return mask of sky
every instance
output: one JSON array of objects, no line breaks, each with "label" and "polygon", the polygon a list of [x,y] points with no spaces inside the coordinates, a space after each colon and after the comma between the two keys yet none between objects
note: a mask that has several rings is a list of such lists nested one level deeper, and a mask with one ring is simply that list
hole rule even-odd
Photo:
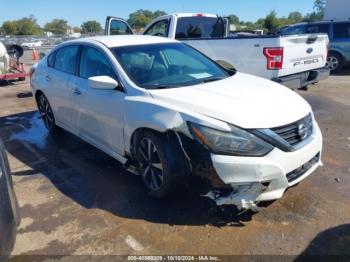
[{"label": "sky", "polygon": [[313,11],[313,6],[314,0],[98,0],[53,0],[0,0],[1,4],[1,10],[10,10],[1,13],[0,20],[0,25],[7,20],[15,20],[26,16],[33,15],[37,18],[39,24],[42,26],[46,23],[56,18],[62,18],[68,21],[71,26],[80,26],[84,21],[93,20],[98,20],[103,26],[107,15],[127,18],[130,13],[138,9],[161,10],[170,13],[178,12],[211,13],[222,15],[235,14],[243,21],[255,21],[259,18],[264,17],[272,10],[275,10],[279,16],[287,16],[290,11],[298,11],[304,14]]}]

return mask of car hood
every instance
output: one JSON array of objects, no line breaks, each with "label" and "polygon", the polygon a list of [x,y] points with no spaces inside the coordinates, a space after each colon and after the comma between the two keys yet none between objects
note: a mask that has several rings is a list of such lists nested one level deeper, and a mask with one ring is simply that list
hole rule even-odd
[{"label": "car hood", "polygon": [[187,111],[189,110],[210,117],[244,128],[269,128],[281,126],[294,122],[305,116],[311,111],[311,107],[303,98],[293,91],[279,84],[265,79],[242,73],[236,73],[234,76],[218,81],[198,85],[175,88],[152,90],[148,91],[154,98],[182,108]]}]

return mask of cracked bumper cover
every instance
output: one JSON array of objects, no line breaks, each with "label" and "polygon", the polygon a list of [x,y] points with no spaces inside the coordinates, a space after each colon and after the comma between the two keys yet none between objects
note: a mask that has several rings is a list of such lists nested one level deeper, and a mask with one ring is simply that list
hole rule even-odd
[{"label": "cracked bumper cover", "polygon": [[[234,190],[229,196],[221,197],[217,198],[212,195],[207,196],[211,198],[219,205],[228,204],[233,204],[245,209],[254,208],[256,202],[273,200],[281,198],[287,188],[296,184],[311,174],[316,168],[322,164],[320,158],[322,147],[322,137],[321,132],[317,124],[315,124],[316,131],[314,135],[314,139],[308,144],[296,151],[292,152],[285,152],[275,147],[270,153],[263,157],[242,157],[219,155],[211,154],[212,163],[217,174],[224,183],[232,186]],[[292,180],[288,181],[287,176],[289,173],[302,168],[306,170]],[[263,184],[266,186],[258,186]]]}]

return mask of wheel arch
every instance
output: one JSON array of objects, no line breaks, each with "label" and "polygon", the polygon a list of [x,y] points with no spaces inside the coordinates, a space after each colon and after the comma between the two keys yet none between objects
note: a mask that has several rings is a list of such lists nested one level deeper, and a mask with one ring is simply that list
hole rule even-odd
[{"label": "wheel arch", "polygon": [[37,103],[39,98],[42,94],[43,94],[45,93],[41,90],[36,90],[35,95],[35,99]]},{"label": "wheel arch", "polygon": [[140,127],[136,129],[133,132],[130,137],[129,149],[129,153],[133,159],[136,153],[136,148],[137,142],[139,137],[142,133],[147,131],[152,132],[158,135],[166,137],[169,142],[178,144],[180,146],[179,142],[176,138],[176,135],[174,130],[170,129],[163,130],[161,131],[156,129],[145,127]]},{"label": "wheel arch", "polygon": [[331,49],[328,51],[328,55],[334,53],[332,54],[336,54],[340,56],[342,60],[342,63],[345,59],[345,56],[343,55],[341,51],[333,49]]}]

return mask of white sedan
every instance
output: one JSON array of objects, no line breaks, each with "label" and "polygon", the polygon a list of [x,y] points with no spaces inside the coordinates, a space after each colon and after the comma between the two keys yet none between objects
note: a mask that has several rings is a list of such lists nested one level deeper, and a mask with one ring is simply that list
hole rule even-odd
[{"label": "white sedan", "polygon": [[202,181],[204,193],[219,205],[233,204],[242,209],[258,209],[257,202],[281,198],[287,188],[298,183],[313,172],[321,163],[322,136],[309,104],[296,93],[274,82],[223,68],[196,50],[182,43],[170,39],[148,36],[105,36],[69,41],[58,46],[33,69],[31,83],[39,111],[48,130],[56,134],[62,128],[76,135],[105,152],[139,174],[150,193],[159,198],[182,185],[190,176],[198,176]]},{"label": "white sedan", "polygon": [[41,47],[43,45],[42,41],[38,40],[34,40],[36,41],[22,43],[21,46],[22,48],[27,49],[32,49],[37,47]]}]

